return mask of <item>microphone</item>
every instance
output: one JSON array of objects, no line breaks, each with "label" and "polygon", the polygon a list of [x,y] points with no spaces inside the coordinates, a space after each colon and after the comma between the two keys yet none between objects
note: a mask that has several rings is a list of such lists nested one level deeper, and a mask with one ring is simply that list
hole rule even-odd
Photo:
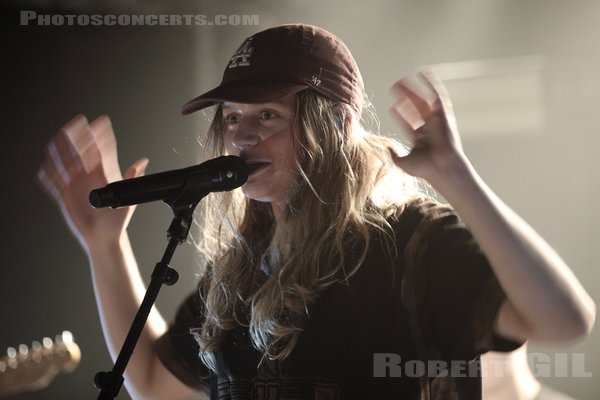
[{"label": "microphone", "polygon": [[241,158],[234,156],[222,156],[194,166],[120,181],[108,184],[103,188],[92,190],[89,195],[89,202],[95,208],[109,207],[114,208],[159,200],[171,200],[180,196],[190,200],[198,200],[211,192],[229,191],[241,186],[247,181],[249,172],[248,166]]}]

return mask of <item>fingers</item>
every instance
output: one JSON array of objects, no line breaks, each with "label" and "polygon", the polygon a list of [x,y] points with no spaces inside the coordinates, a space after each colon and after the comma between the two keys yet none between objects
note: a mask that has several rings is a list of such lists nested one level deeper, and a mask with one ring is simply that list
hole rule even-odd
[{"label": "fingers", "polygon": [[38,171],[38,179],[41,184],[54,198],[58,199],[62,191],[70,182],[72,178],[82,167],[81,158],[77,155],[77,150],[71,139],[73,137],[78,135],[87,125],[87,119],[82,115],[78,115],[65,124],[48,144],[46,148],[46,159]]},{"label": "fingers", "polygon": [[65,184],[53,163],[50,159],[46,159],[42,165],[37,172],[37,179],[42,187],[55,201],[59,201],[61,197],[61,193],[65,186]]},{"label": "fingers", "polygon": [[398,120],[403,125],[412,133],[415,134],[417,130],[423,126],[429,117],[438,107],[438,97],[436,92],[428,86],[419,85],[412,79],[406,78],[402,78],[392,86],[391,91],[397,98],[391,109],[392,113]]},{"label": "fingers", "polygon": [[[84,182],[87,176],[93,173],[99,176],[104,176],[104,171],[100,168],[105,163],[111,166],[113,175],[120,179],[119,167],[116,161],[116,143],[108,117],[100,117],[90,124],[84,115],[77,115],[63,126],[49,142],[46,148],[46,158],[37,173],[38,180],[42,186],[55,200],[60,201],[63,193],[73,181]],[[114,160],[113,165],[103,158]]]},{"label": "fingers", "polygon": [[396,118],[408,131],[413,133],[417,131],[425,122],[421,114],[415,105],[407,98],[402,97],[394,103],[390,109],[390,111]]},{"label": "fingers", "polygon": [[[85,120],[85,124],[74,127],[66,127],[61,130],[63,133],[73,155],[73,162],[76,163],[76,167],[81,168],[87,173],[90,173],[100,163],[100,153],[87,120]],[[59,134],[55,139],[56,143],[61,143],[61,138]]]},{"label": "fingers", "polygon": [[[448,127],[453,131],[457,131],[457,126],[449,94],[443,82],[433,69],[424,69],[418,72],[420,85],[413,79],[403,78],[394,84],[391,90],[398,98],[392,108],[392,112],[400,122],[414,134],[427,122],[428,125],[431,120],[437,119],[438,115],[442,117]],[[419,116],[415,115],[415,109]]]},{"label": "fingers", "polygon": [[427,68],[419,71],[418,76],[419,80],[417,81],[406,78],[400,79],[392,88],[396,95],[409,97],[415,104],[419,110],[425,115],[430,112],[435,110],[440,106],[449,103],[450,96],[442,80],[432,68]]},{"label": "fingers", "polygon": [[149,162],[149,159],[144,157],[138,160],[131,165],[126,172],[124,176],[124,179],[129,179],[141,176],[143,175]]},{"label": "fingers", "polygon": [[118,161],[116,140],[110,119],[108,116],[104,115],[97,118],[89,125],[95,142],[98,148],[101,158],[102,166],[107,179],[110,182],[122,179],[122,177]]},{"label": "fingers", "polygon": [[438,111],[440,106],[450,105],[450,97],[443,82],[432,68],[419,70],[418,74],[419,80],[403,78],[398,81],[392,86],[391,91],[400,98],[405,97],[411,100],[424,118],[434,111]]},{"label": "fingers", "polygon": [[111,151],[116,147],[116,141],[110,118],[106,115],[102,115],[90,123],[90,127],[93,135],[100,149],[105,149]]},{"label": "fingers", "polygon": [[419,71],[419,75],[424,83],[428,87],[431,92],[435,93],[437,100],[441,102],[442,106],[450,103],[450,97],[446,88],[446,87],[441,79],[435,72],[433,69],[424,69]]},{"label": "fingers", "polygon": [[78,155],[78,150],[72,140],[73,137],[81,136],[80,132],[86,129],[87,123],[87,119],[82,115],[78,115],[62,127],[52,140],[48,144],[46,148],[47,157],[51,159],[64,182],[68,184],[71,176],[76,174],[78,170],[82,167],[81,159]]},{"label": "fingers", "polygon": [[74,161],[72,152],[65,140],[60,131],[55,139],[47,145],[46,151],[48,160],[53,166],[57,179],[62,180],[63,184],[68,184],[71,180],[70,176],[76,172],[78,163]]},{"label": "fingers", "polygon": [[437,93],[428,86],[418,85],[412,80],[407,78],[402,78],[393,85],[391,89],[394,94],[399,98],[406,98],[410,100],[421,114],[422,116],[426,116],[434,109],[437,99]]}]

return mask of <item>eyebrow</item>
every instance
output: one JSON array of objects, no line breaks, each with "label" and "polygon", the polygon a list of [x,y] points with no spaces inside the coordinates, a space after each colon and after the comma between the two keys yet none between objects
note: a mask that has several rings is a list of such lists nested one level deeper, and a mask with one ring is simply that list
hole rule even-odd
[{"label": "eyebrow", "polygon": [[[243,104],[263,104],[267,105],[268,104],[272,104],[282,106],[286,105],[284,104],[286,103],[282,101],[278,101],[274,100],[274,101],[251,103],[240,103]],[[222,108],[225,109],[229,109],[233,108],[226,103],[229,103],[224,101],[222,104]]]}]

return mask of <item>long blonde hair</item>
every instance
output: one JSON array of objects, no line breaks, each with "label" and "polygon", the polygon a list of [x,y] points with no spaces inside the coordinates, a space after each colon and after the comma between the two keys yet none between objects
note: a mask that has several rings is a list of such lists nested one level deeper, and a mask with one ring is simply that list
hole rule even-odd
[{"label": "long blonde hair", "polygon": [[[286,210],[275,220],[270,204],[247,199],[239,190],[211,195],[216,198],[203,202],[203,235],[201,245],[207,267],[200,289],[206,307],[202,326],[193,330],[200,344],[202,358],[210,368],[215,369],[212,352],[218,348],[225,332],[247,326],[254,347],[269,359],[284,359],[290,354],[307,320],[310,307],[325,289],[336,282],[345,281],[357,271],[366,256],[373,228],[393,236],[387,219],[400,212],[407,200],[424,192],[422,182],[405,174],[395,166],[390,156],[390,147],[403,151],[398,142],[363,129],[350,107],[339,104],[308,89],[297,94],[294,136],[296,141],[298,178]],[[208,134],[208,142],[214,156],[224,154],[222,138],[225,130],[221,106],[218,106]],[[349,249],[355,249],[349,259]]]}]

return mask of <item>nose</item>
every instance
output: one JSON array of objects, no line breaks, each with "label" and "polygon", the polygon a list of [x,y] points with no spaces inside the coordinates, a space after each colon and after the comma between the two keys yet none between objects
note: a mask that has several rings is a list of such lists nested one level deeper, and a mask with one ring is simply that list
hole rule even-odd
[{"label": "nose", "polygon": [[239,124],[232,137],[232,142],[233,146],[240,150],[250,147],[254,146],[258,143],[259,139],[258,131],[259,127],[253,124],[251,120],[242,118]]}]

